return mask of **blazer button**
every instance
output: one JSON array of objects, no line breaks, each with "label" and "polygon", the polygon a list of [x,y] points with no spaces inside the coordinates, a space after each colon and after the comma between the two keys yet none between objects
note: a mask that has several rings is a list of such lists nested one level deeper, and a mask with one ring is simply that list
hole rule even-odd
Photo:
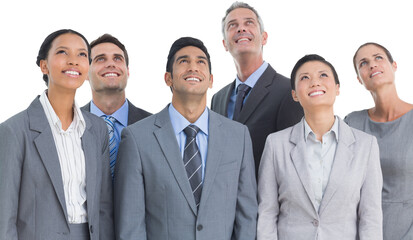
[{"label": "blazer button", "polygon": [[315,219],[313,221],[313,225],[316,227],[320,226],[319,225],[319,221]]},{"label": "blazer button", "polygon": [[93,225],[91,225],[90,228],[90,233],[93,233]]},{"label": "blazer button", "polygon": [[200,223],[197,227],[197,230],[200,231],[204,228],[203,227]]}]

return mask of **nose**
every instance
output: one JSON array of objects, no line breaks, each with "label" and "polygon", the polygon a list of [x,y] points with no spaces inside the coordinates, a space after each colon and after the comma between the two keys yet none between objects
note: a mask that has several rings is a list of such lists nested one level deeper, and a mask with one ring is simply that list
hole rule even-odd
[{"label": "nose", "polygon": [[191,71],[194,72],[198,72],[199,68],[196,62],[197,61],[190,61],[189,65],[188,63],[188,68],[187,70],[191,72]]},{"label": "nose", "polygon": [[238,27],[238,28],[237,32],[239,33],[243,32],[246,32],[246,30],[243,24],[240,24]]},{"label": "nose", "polygon": [[68,65],[73,65],[78,66],[79,64],[76,57],[69,57],[68,61]]},{"label": "nose", "polygon": [[316,77],[317,78],[312,78],[311,81],[311,87],[321,86],[320,85],[320,80],[321,82],[320,78]]}]

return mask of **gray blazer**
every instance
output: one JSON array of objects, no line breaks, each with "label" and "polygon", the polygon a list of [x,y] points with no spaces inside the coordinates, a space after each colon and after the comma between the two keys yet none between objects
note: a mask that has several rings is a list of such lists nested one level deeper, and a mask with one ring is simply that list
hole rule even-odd
[{"label": "gray blazer", "polygon": [[[151,115],[153,115],[152,114],[146,111],[135,106],[128,100],[128,121],[127,125],[130,125]],[[88,103],[82,107],[80,108],[85,111],[90,112],[90,102]]]},{"label": "gray blazer", "polygon": [[380,165],[378,145],[376,138],[358,130],[351,128],[339,118],[338,133],[338,143],[329,181],[318,211],[314,207],[315,200],[307,167],[306,158],[303,120],[294,126],[269,136],[266,143],[260,168],[258,192],[259,206],[259,213],[257,235],[259,240],[267,239],[294,240],[314,239],[321,240],[350,240],[361,239],[382,240],[382,220],[381,201],[382,175]]},{"label": "gray blazer", "polygon": [[[42,240],[71,239],[60,167],[57,152],[50,127],[44,111],[37,97],[26,110],[14,116],[0,125],[0,240]],[[104,121],[89,113],[83,112],[83,116],[86,122],[86,129],[82,137],[82,145],[85,156],[88,224],[91,240],[108,239],[114,239],[113,230],[113,214],[112,185],[109,167],[107,128]]]},{"label": "gray blazer", "polygon": [[245,126],[225,118],[209,110],[209,132],[208,149],[205,174],[200,205],[197,211],[191,188],[188,180],[172,125],[169,117],[168,106],[160,112],[123,129],[118,156],[118,162],[115,168],[114,196],[115,200],[115,230],[117,239],[142,239],[157,240],[161,239],[178,240],[206,240],[255,239],[257,211],[256,188],[251,142],[248,130]]},{"label": "gray blazer", "polygon": [[[251,91],[244,105],[239,117],[239,122],[246,125],[249,129],[252,140],[256,171],[258,171],[260,161],[266,138],[269,134],[286,128],[298,123],[303,116],[303,111],[301,105],[292,99],[290,83],[289,79],[279,74],[269,65],[257,82]],[[224,116],[228,116],[228,103],[235,86],[235,80],[214,95],[211,102],[211,110],[212,110]]]}]

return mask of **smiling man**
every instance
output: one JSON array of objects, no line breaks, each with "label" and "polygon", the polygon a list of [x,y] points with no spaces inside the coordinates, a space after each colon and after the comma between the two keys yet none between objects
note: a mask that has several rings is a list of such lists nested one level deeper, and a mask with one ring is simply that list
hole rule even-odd
[{"label": "smiling man", "polygon": [[226,51],[229,51],[233,58],[237,72],[236,79],[218,92],[212,97],[211,109],[216,112],[229,118],[244,124],[249,128],[252,140],[256,171],[258,171],[259,164],[266,139],[269,134],[291,126],[298,122],[303,117],[303,112],[301,106],[292,99],[291,93],[290,80],[276,72],[268,63],[263,60],[263,47],[267,42],[268,34],[264,30],[263,22],[258,13],[254,8],[245,3],[240,2],[236,2],[231,5],[222,21],[223,44]]},{"label": "smiling man", "polygon": [[125,90],[129,74],[129,59],[127,51],[124,45],[116,38],[109,34],[105,34],[100,37],[91,43],[91,58],[92,60],[89,71],[89,80],[92,91],[93,100],[82,108],[82,110],[88,111],[104,119],[108,127],[110,150],[110,165],[113,177],[115,163],[122,129],[125,127],[152,114],[134,106],[125,96]]},{"label": "smiling man", "polygon": [[172,240],[255,239],[257,212],[256,186],[251,141],[247,127],[226,118],[209,110],[206,106],[207,90],[212,87],[213,79],[210,58],[206,48],[200,40],[185,36],[175,41],[171,47],[168,57],[164,83],[172,89],[172,103],[160,112],[124,129],[120,146],[114,184],[116,239],[146,239],[150,240],[167,239]]}]

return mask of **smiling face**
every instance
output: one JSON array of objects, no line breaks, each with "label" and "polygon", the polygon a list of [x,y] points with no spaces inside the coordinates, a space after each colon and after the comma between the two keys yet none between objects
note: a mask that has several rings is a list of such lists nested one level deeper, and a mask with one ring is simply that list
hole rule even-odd
[{"label": "smiling face", "polygon": [[257,17],[254,12],[246,8],[237,8],[230,12],[227,16],[225,20],[224,26],[224,30],[225,34],[223,42],[226,51],[229,51],[234,58],[243,54],[247,53],[251,53],[262,56],[262,46],[266,44],[267,40],[267,32],[261,32],[259,24]]},{"label": "smiling face", "polygon": [[328,65],[319,61],[310,61],[303,64],[298,70],[295,79],[295,90],[292,90],[293,99],[301,104],[305,112],[313,110],[320,107],[326,107],[332,109],[336,98],[339,94],[339,84],[336,84],[332,70]]},{"label": "smiling face", "polygon": [[396,69],[397,71],[397,66],[396,62],[391,63],[388,58],[383,49],[375,45],[369,44],[359,49],[355,57],[355,63],[358,74],[358,78],[359,82],[365,86],[368,91],[374,91],[383,86],[390,84],[390,85],[394,84],[395,74]]},{"label": "smiling face", "polygon": [[49,80],[48,85],[49,91],[53,91],[55,89],[75,90],[81,86],[87,77],[89,66],[88,52],[86,43],[80,36],[71,33],[67,33],[59,36],[54,39],[51,46],[46,59],[40,61],[40,66],[42,73],[47,75]]},{"label": "smiling face", "polygon": [[188,46],[181,49],[175,53],[172,69],[172,75],[169,71],[165,73],[165,82],[173,90],[173,98],[178,98],[183,99],[190,96],[198,96],[206,99],[206,93],[208,89],[212,87],[213,77],[209,72],[208,60],[204,52],[199,48],[192,46]]},{"label": "smiling face", "polygon": [[112,43],[102,43],[93,47],[91,51],[91,55],[92,61],[91,66],[89,72],[89,78],[91,87],[94,92],[117,92],[124,91],[127,84],[127,80],[129,76],[129,72],[123,51],[119,47]]}]

